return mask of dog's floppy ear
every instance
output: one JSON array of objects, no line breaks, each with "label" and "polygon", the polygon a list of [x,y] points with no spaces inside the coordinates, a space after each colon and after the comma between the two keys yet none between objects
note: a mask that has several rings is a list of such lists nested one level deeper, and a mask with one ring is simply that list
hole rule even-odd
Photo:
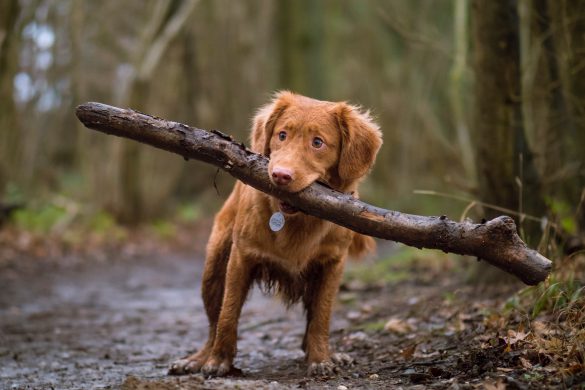
[{"label": "dog's floppy ear", "polygon": [[290,104],[294,94],[287,91],[277,92],[272,102],[260,108],[254,118],[251,139],[251,147],[252,151],[262,154],[268,157],[270,156],[270,143],[276,122],[282,115]]},{"label": "dog's floppy ear", "polygon": [[341,153],[338,168],[338,172],[340,179],[346,182],[354,181],[362,177],[367,173],[374,163],[376,155],[382,144],[382,135],[377,124],[374,123],[368,112],[362,112],[358,107],[350,105],[346,103],[339,103],[335,113],[336,117],[341,133]]}]

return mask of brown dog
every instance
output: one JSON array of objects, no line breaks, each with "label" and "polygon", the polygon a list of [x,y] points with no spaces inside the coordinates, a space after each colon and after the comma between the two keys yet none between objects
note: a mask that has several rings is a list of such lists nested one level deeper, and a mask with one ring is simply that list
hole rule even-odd
[{"label": "brown dog", "polygon": [[[258,281],[269,290],[277,292],[289,305],[302,299],[307,315],[307,324],[302,346],[305,351],[309,375],[332,374],[336,364],[346,363],[351,359],[345,354],[330,354],[328,346],[330,317],[347,255],[358,256],[374,248],[374,240],[332,223],[304,214],[291,206],[238,181],[233,191],[216,217],[208,245],[202,284],[202,296],[210,325],[208,339],[201,351],[172,363],[169,374],[184,374],[202,371],[205,375],[224,376],[231,370],[236,351],[238,321],[242,307],[253,282]],[[300,191],[316,181],[322,182],[337,190],[356,194],[358,183],[368,172],[382,143],[380,131],[368,114],[344,102],[336,103],[315,100],[288,92],[279,92],[271,103],[260,109],[255,118],[251,138],[253,150],[270,158],[268,172],[273,183],[292,192]],[[283,230],[273,231],[269,225],[270,217],[279,211],[285,216]]]}]

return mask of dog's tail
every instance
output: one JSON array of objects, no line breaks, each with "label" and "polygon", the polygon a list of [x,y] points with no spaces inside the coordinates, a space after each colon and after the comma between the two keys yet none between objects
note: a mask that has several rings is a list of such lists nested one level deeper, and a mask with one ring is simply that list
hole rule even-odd
[{"label": "dog's tail", "polygon": [[372,237],[363,235],[358,233],[355,233],[349,248],[349,255],[354,259],[358,260],[362,258],[367,254],[375,252],[376,248],[376,242]]}]

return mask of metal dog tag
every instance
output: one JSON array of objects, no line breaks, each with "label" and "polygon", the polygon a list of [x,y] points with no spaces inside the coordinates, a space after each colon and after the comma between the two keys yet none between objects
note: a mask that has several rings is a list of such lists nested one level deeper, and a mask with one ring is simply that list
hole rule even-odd
[{"label": "metal dog tag", "polygon": [[281,230],[284,227],[285,221],[284,215],[280,212],[275,212],[271,217],[269,221],[269,226],[272,231],[277,232]]}]

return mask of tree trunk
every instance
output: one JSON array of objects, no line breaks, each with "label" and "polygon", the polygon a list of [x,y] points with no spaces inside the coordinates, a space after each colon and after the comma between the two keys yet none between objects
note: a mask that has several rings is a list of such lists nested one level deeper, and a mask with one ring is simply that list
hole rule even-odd
[{"label": "tree trunk", "polygon": [[[536,128],[535,141],[535,149],[542,162],[540,172],[543,177],[548,178],[557,176],[563,167],[565,154],[563,142],[565,130],[569,124],[567,108],[563,92],[558,63],[558,50],[557,50],[549,5],[547,0],[533,0],[531,16],[533,24],[535,42],[531,48],[537,48],[540,52],[536,77],[538,88],[534,88],[542,104],[534,108],[536,112],[542,112],[543,116]],[[546,194],[555,197],[556,188],[561,187],[560,183],[553,181],[543,188]]]},{"label": "tree trunk", "polygon": [[13,81],[18,64],[19,57],[17,47],[18,35],[16,25],[20,11],[19,0],[0,1],[0,197],[4,193],[4,189],[8,181],[18,176],[18,172],[14,172],[19,165],[18,160],[21,149],[20,144],[21,140],[17,122],[14,100]]},{"label": "tree trunk", "polygon": [[174,122],[167,121],[130,110],[126,110],[97,103],[88,103],[77,107],[77,116],[87,127],[104,132],[140,141],[178,154],[186,158],[194,158],[218,166],[247,184],[296,206],[305,213],[331,221],[360,233],[401,242],[411,246],[432,248],[455,253],[475,256],[515,275],[528,284],[535,284],[545,279],[551,268],[551,262],[524,244],[516,233],[516,226],[511,218],[503,216],[481,224],[459,223],[449,220],[445,217],[423,217],[386,210],[363,203],[349,194],[343,194],[316,183],[298,193],[291,193],[272,185],[267,172],[268,160],[263,156],[251,152],[242,144],[235,143],[230,137],[217,132],[211,133]]},{"label": "tree trunk", "polygon": [[[198,0],[174,0],[169,2],[167,7],[160,7],[155,9],[151,22],[145,32],[137,56],[137,62],[134,66],[134,72],[129,84],[128,104],[140,110],[146,110],[150,89],[150,82],[156,69],[172,41],[176,38],[185,25]],[[140,222],[146,217],[142,173],[143,150],[140,145],[126,140],[121,140],[121,144],[114,147],[119,149],[120,157],[119,165],[120,177],[119,185],[121,204],[115,212],[123,222],[134,224]]]},{"label": "tree trunk", "polygon": [[323,5],[321,1],[307,0],[283,0],[279,2],[277,31],[280,39],[280,80],[281,88],[288,89],[319,99],[324,98],[323,51],[322,45],[323,35]]},{"label": "tree trunk", "polygon": [[575,210],[576,214],[577,225],[583,241],[585,236],[585,68],[584,64],[585,42],[585,3],[563,0],[553,3],[557,7],[560,19],[559,27],[565,33],[563,41],[568,42],[566,61],[563,62],[566,76],[564,80],[569,102],[570,126],[566,127],[568,133],[565,139],[565,149],[567,153],[566,160],[575,167],[575,173],[564,183],[566,196],[571,208]]},{"label": "tree trunk", "polygon": [[[480,201],[500,206],[538,217],[542,216],[545,212],[544,202],[540,194],[540,182],[524,132],[522,113],[519,35],[517,0],[508,0],[496,2],[476,0],[472,5],[474,52],[475,87],[474,142]],[[540,225],[533,223],[526,223],[520,218],[518,222],[529,242],[535,243],[540,237]],[[485,214],[491,218],[495,213],[486,209]]]},{"label": "tree trunk", "polygon": [[473,159],[473,149],[470,138],[468,122],[466,115],[465,82],[465,76],[467,69],[468,33],[467,29],[468,21],[468,0],[454,0],[454,24],[453,28],[454,54],[454,58],[450,75],[450,89],[449,94],[453,117],[456,128],[457,139],[463,167],[465,171],[466,180],[470,183],[470,187],[473,187],[476,179],[475,161]]}]

